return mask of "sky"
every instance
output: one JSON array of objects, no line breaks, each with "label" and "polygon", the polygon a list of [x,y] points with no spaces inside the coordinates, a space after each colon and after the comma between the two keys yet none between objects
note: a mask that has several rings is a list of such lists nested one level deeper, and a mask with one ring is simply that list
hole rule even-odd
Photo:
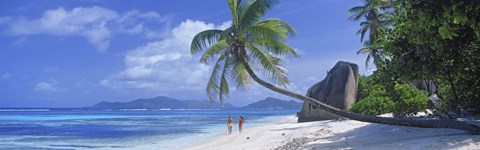
[{"label": "sky", "polygon": [[[191,55],[189,51],[190,43],[194,35],[201,31],[214,28],[223,29],[231,25],[231,14],[226,0],[78,0],[74,1],[56,0],[1,0],[0,5],[0,108],[13,107],[79,107],[90,106],[101,101],[110,101],[125,102],[141,98],[164,96],[181,99],[207,100],[205,87],[213,65],[199,63],[199,55]],[[324,78],[327,71],[339,61],[349,61],[359,65],[360,74],[367,74],[368,70],[365,66],[366,55],[357,55],[356,51],[361,48],[360,37],[356,35],[360,23],[348,20],[347,10],[352,7],[361,5],[361,0],[283,0],[266,14],[265,18],[278,18],[288,23],[297,30],[297,34],[286,42],[300,53],[300,58],[288,57],[285,64],[291,84],[287,89],[304,95],[308,88]],[[226,102],[238,106],[243,106],[270,96],[287,100],[293,99],[270,91],[256,84],[252,84],[244,91],[232,89]]]}]

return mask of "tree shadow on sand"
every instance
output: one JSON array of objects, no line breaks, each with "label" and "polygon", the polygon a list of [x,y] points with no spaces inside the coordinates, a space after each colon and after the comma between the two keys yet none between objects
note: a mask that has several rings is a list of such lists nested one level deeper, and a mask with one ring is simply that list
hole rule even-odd
[{"label": "tree shadow on sand", "polygon": [[480,136],[476,135],[471,135],[467,132],[453,129],[430,129],[411,127],[406,127],[374,124],[370,124],[365,126],[353,129],[353,130],[324,137],[315,139],[305,147],[309,149],[386,149],[451,149],[466,145],[470,143],[478,147],[480,143]]},{"label": "tree shadow on sand", "polygon": [[[325,126],[329,123],[337,121],[338,120],[333,120],[329,121],[322,121],[322,123],[318,124],[317,123],[306,126],[293,127],[289,128],[272,129],[269,131],[278,131],[293,130],[298,130],[306,128],[315,127],[321,126]],[[306,123],[308,123],[307,121]],[[301,124],[300,122],[299,124]]]}]

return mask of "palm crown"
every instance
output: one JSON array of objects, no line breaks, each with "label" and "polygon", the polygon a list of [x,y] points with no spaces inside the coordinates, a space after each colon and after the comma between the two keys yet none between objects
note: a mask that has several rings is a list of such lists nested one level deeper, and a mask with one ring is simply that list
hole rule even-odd
[{"label": "palm crown", "polygon": [[203,50],[205,50],[199,61],[207,64],[212,60],[217,59],[206,88],[209,99],[214,101],[217,97],[222,103],[229,93],[229,83],[234,83],[238,89],[244,89],[251,81],[247,68],[255,68],[264,72],[265,76],[278,85],[285,86],[289,84],[286,71],[282,66],[283,62],[281,58],[288,55],[298,56],[298,53],[292,48],[284,43],[288,38],[297,32],[291,26],[281,20],[272,18],[260,20],[270,8],[279,2],[279,0],[261,0],[247,1],[243,4],[241,0],[228,0],[228,4],[230,8],[232,16],[232,25],[224,30],[213,29],[200,32],[193,38],[191,46],[191,53],[195,54]]},{"label": "palm crown", "polygon": [[[352,8],[347,11],[352,14],[349,19],[355,21],[357,21],[364,17],[366,19],[360,23],[361,28],[357,31],[357,35],[360,34],[361,36],[360,40],[364,43],[364,48],[360,49],[356,54],[361,54],[368,53],[366,61],[366,66],[368,66],[368,62],[370,61],[370,57],[374,59],[374,64],[378,65],[384,58],[384,57],[381,51],[381,47],[378,41],[380,37],[380,30],[389,26],[392,22],[390,14],[392,12],[388,12],[393,8],[391,1],[385,0],[364,0],[364,6],[357,6]],[[369,32],[368,40],[364,41],[365,33]]]},{"label": "palm crown", "polygon": [[370,30],[369,36],[370,40],[375,40],[378,38],[379,34],[378,30],[387,26],[391,23],[390,17],[387,11],[392,8],[391,2],[387,0],[364,0],[364,6],[357,6],[350,9],[348,11],[351,15],[349,19],[355,21],[357,21],[364,17],[366,20],[360,23],[361,28],[356,33],[361,35],[361,41],[363,41],[366,32]]}]

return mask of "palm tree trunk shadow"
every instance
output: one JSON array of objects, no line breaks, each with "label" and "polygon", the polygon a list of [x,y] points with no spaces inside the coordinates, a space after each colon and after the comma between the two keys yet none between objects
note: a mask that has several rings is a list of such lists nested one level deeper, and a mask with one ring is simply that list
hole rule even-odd
[{"label": "palm tree trunk shadow", "polygon": [[314,139],[313,143],[306,146],[307,148],[334,149],[383,149],[387,148],[391,149],[407,149],[416,147],[449,149],[465,145],[461,143],[480,143],[480,136],[471,135],[467,132],[453,129],[425,128],[409,127],[375,124],[370,124],[355,129],[330,136]]}]

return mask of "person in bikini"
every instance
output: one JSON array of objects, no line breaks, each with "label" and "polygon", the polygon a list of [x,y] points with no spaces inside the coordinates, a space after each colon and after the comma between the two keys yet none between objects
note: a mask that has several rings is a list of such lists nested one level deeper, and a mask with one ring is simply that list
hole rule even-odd
[{"label": "person in bikini", "polygon": [[231,134],[232,130],[233,122],[233,118],[232,120],[231,116],[229,116],[227,124],[229,134]]}]

